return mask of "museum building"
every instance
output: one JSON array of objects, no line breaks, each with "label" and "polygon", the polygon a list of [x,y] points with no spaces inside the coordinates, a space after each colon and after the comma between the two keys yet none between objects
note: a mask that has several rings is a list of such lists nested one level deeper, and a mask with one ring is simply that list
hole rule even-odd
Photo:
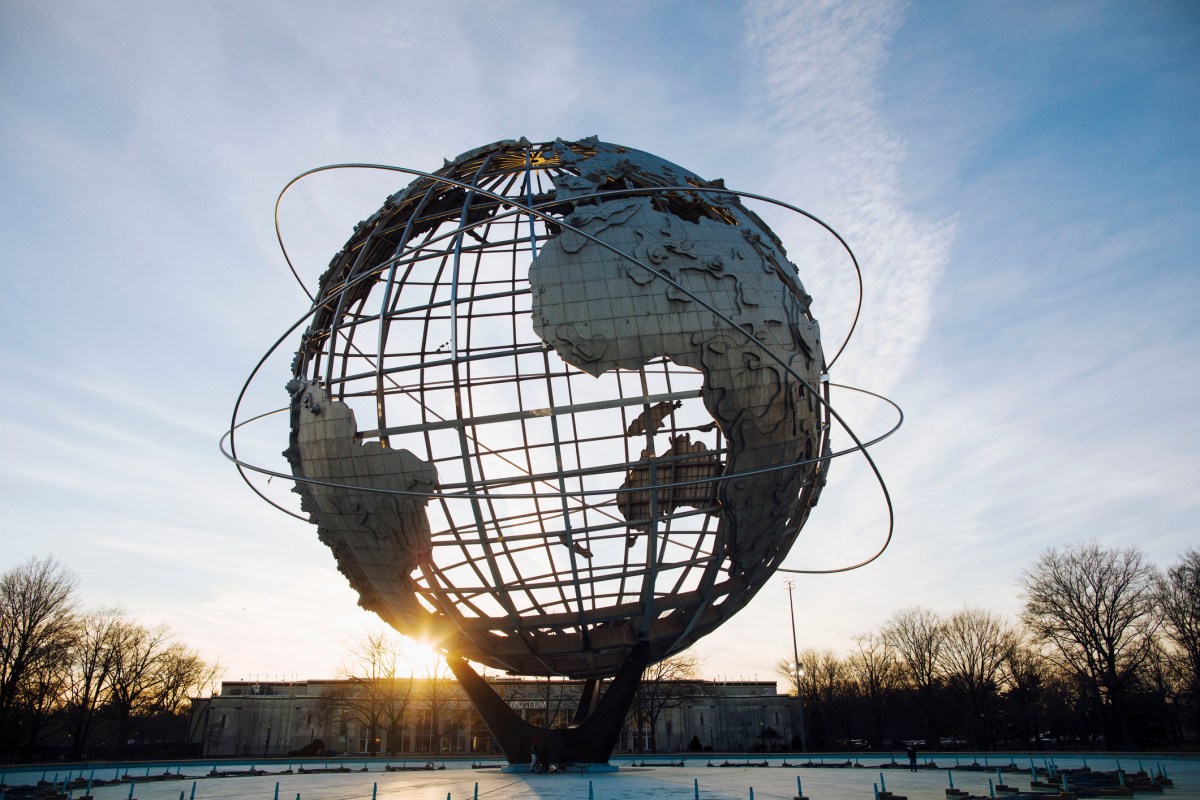
[{"label": "museum building", "polygon": [[[313,753],[320,747],[326,754],[347,755],[495,756],[500,754],[489,732],[456,682],[449,677],[436,679],[406,678],[393,680],[223,681],[219,693],[192,701],[188,738],[201,756],[281,757]],[[800,711],[795,697],[778,694],[775,681],[692,681],[644,683],[639,701],[626,718],[615,753],[677,752],[695,749],[742,752],[786,750],[800,733]],[[526,721],[539,726],[566,727],[575,712],[583,681],[492,678],[488,682]]]}]

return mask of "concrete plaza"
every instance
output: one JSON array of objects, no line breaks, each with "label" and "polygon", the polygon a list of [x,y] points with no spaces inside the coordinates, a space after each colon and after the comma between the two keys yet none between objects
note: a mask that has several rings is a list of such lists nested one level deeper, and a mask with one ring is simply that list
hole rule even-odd
[{"label": "concrete plaza", "polygon": [[[951,776],[955,787],[979,797],[989,796],[989,778],[996,781],[996,772],[968,768],[976,756],[937,754],[931,757],[939,766],[914,772],[890,766],[890,756],[858,754],[859,767],[785,767],[777,756],[761,767],[762,760],[732,755],[728,760],[739,766],[710,766],[707,758],[687,758],[683,766],[635,766],[638,761],[616,759],[620,772],[540,775],[503,773],[494,768],[473,769],[470,762],[446,762],[444,770],[385,771],[385,765],[402,766],[400,760],[367,762],[367,772],[362,772],[363,762],[345,762],[354,771],[311,774],[284,771],[299,765],[273,762],[254,766],[267,774],[242,777],[206,777],[212,765],[192,763],[171,766],[183,777],[148,782],[135,780],[132,795],[137,800],[178,800],[194,798],[200,800],[255,798],[262,800],[367,800],[373,797],[397,800],[468,800],[475,797],[496,800],[536,799],[541,800],[630,800],[645,798],[693,800],[697,795],[704,800],[748,800],[777,800],[796,797],[798,777],[805,795],[812,800],[873,800],[876,786],[911,800],[944,800]],[[1161,797],[1200,800],[1200,759],[1149,755],[1056,755],[1050,761],[1065,770],[1086,764],[1096,770],[1137,769],[1140,761],[1150,773],[1162,768],[1174,783]],[[125,800],[131,796],[129,782],[93,787],[95,800]],[[8,773],[9,785],[37,782],[41,773]],[[1005,782],[1020,789],[1029,789],[1030,776],[1005,773]],[[112,779],[123,767],[94,767],[96,778]],[[1009,756],[988,755],[990,765],[1009,764]],[[68,778],[65,768],[61,774],[49,769],[46,780]],[[1011,761],[1027,767],[1030,756],[1016,756]],[[150,767],[152,776],[164,774],[162,764]],[[726,763],[725,756],[715,756],[711,764]],[[1046,754],[1031,756],[1039,766]],[[134,768],[127,769],[131,777],[140,773]],[[841,757],[828,756],[830,763]]]}]

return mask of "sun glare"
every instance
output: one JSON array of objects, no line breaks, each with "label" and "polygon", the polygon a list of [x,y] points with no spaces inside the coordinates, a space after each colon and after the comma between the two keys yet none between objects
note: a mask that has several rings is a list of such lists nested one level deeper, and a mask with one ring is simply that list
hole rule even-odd
[{"label": "sun glare", "polygon": [[401,653],[407,662],[407,669],[411,670],[413,674],[419,677],[433,674],[444,669],[444,657],[428,642],[416,640],[400,635],[397,639]]}]

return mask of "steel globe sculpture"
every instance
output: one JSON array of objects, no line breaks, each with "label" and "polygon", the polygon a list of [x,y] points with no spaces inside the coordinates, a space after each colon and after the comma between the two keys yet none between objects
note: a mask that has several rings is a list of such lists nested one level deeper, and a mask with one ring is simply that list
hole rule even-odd
[{"label": "steel globe sculpture", "polygon": [[[654,155],[592,139],[567,142],[503,141],[473,150],[415,179],[360,225],[321,277],[288,383],[291,440],[285,453],[302,507],[365,607],[408,636],[437,642],[512,761],[526,760],[533,741],[549,732],[521,730],[465,660],[520,675],[565,676],[589,680],[576,723],[599,727],[549,739],[551,757],[605,762],[643,666],[686,648],[744,607],[780,565],[819,498],[832,457],[828,370],[812,302],[778,238],[737,194]],[[598,706],[596,681],[617,676]]]}]

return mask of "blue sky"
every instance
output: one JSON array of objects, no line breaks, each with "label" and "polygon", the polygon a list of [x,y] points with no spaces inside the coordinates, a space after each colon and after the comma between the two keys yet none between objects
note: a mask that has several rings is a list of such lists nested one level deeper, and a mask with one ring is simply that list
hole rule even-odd
[{"label": "blue sky", "polygon": [[[226,677],[332,675],[346,637],[374,627],[309,526],[275,512],[248,492],[216,448],[238,389],[259,356],[307,307],[277,251],[271,217],[276,193],[294,174],[321,164],[361,160],[429,169],[467,149],[503,138],[599,137],[652,152],[737,188],[777,196],[825,218],[853,244],[866,274],[866,316],[834,379],[887,393],[905,408],[906,426],[874,451],[897,504],[896,541],[880,561],[851,575],[800,578],[796,598],[802,645],[842,649],[904,605],[925,605],[947,613],[972,603],[1015,615],[1018,575],[1043,549],[1093,538],[1108,546],[1140,545],[1161,566],[1196,544],[1200,463],[1200,147],[1200,11],[1194,3],[610,3],[299,4],[12,2],[0,3],[0,236],[5,291],[0,292],[0,354],[8,412],[0,424],[0,568],[52,552],[79,575],[86,605],[119,605],[146,622],[164,622],[227,667]],[[883,533],[882,507],[861,466],[848,458],[835,463],[830,487],[788,561],[790,567],[835,567],[871,553]],[[346,175],[307,183],[284,210],[285,231],[310,279],[397,182]],[[786,592],[773,580],[740,618],[697,645],[711,674],[765,678],[788,649]],[[813,231],[786,221],[779,225],[831,342],[845,329],[851,286],[844,261]],[[887,421],[846,399],[866,433]]]}]

